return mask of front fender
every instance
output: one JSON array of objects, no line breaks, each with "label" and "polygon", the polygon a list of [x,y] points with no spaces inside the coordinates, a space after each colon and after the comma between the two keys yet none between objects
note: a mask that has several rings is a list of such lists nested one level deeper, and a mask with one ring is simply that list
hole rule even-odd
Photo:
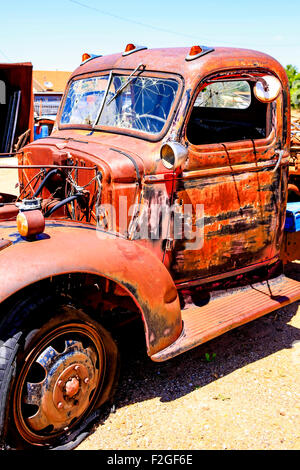
[{"label": "front fender", "polygon": [[0,237],[10,240],[12,244],[0,252],[0,303],[13,294],[34,283],[53,276],[71,273],[87,273],[99,275],[114,281],[126,289],[139,308],[144,322],[148,355],[152,355],[171,344],[181,334],[182,326],[180,306],[176,288],[170,274],[158,258],[148,249],[134,242],[98,230],[92,226],[69,222],[57,221],[49,221],[46,225],[45,232],[34,241],[25,241],[18,233],[14,224],[4,223],[0,225]]}]

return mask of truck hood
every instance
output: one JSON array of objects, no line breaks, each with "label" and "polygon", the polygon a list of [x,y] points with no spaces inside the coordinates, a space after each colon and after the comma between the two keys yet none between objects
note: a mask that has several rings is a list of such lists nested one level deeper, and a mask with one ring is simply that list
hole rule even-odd
[{"label": "truck hood", "polygon": [[45,232],[37,236],[31,240],[25,238],[20,235],[18,231],[16,221],[0,221],[0,252],[5,249],[11,246],[13,249],[13,245],[23,244],[26,245],[49,239],[48,231],[52,233],[53,229],[56,232],[64,231],[66,228],[70,230],[71,228],[77,229],[90,230],[95,232],[96,228],[94,225],[87,224],[83,224],[79,222],[75,221],[57,220],[47,220],[46,225]]},{"label": "truck hood", "polygon": [[35,141],[24,148],[24,164],[59,165],[65,165],[68,158],[72,158],[75,164],[82,166],[96,166],[101,168],[107,180],[115,182],[125,183],[129,183],[141,180],[144,174],[144,164],[142,158],[137,154],[122,147],[93,140],[90,136],[77,135],[67,138],[51,136]]}]

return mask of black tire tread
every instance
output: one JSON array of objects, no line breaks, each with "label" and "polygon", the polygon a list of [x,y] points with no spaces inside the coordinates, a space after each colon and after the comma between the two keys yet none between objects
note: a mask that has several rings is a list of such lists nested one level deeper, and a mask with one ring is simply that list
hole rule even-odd
[{"label": "black tire tread", "polygon": [[[37,326],[41,328],[45,322],[46,315],[35,315],[41,308],[50,311],[52,304],[59,308],[60,312],[72,312],[72,310],[80,316],[86,319],[90,317],[80,309],[69,303],[65,296],[54,296],[47,292],[43,293],[39,292],[37,298],[32,297],[18,302],[3,316],[0,319],[0,329],[1,333],[0,338],[0,448],[5,449],[10,449],[10,443],[6,440],[10,422],[9,413],[10,408],[9,401],[10,390],[16,374],[17,366],[17,359],[26,344],[26,340],[32,331],[37,329]],[[101,327],[107,340],[114,343],[109,333]],[[108,382],[112,394],[115,389],[115,383]],[[118,359],[117,349],[109,352]],[[22,444],[18,443],[15,448],[23,448]],[[68,443],[67,447],[72,449],[72,443]],[[28,448],[27,444],[23,442],[24,448]],[[74,443],[81,439],[77,436]],[[59,442],[58,447],[62,447],[62,442]],[[53,318],[49,316],[49,324]],[[87,435],[84,429],[83,434]],[[95,320],[89,319],[93,322]]]}]

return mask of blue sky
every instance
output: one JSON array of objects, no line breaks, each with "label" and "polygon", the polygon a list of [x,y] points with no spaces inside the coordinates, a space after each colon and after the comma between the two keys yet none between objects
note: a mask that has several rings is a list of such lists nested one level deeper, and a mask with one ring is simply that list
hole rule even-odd
[{"label": "blue sky", "polygon": [[300,2],[295,0],[278,1],[260,0],[223,1],[219,0],[200,1],[190,0],[116,0],[112,1],[90,0],[9,0],[0,0],[1,25],[0,30],[0,61],[31,61],[36,70],[74,70],[80,62],[83,52],[107,54],[123,50],[127,43],[132,42],[150,47],[164,47],[187,46],[195,44],[242,47],[260,50],[273,56],[284,65],[291,63],[297,66],[300,72]]}]

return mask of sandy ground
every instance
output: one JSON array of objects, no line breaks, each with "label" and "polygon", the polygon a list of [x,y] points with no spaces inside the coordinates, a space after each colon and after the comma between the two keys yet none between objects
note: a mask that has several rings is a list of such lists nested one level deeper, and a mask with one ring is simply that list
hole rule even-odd
[{"label": "sandy ground", "polygon": [[[9,194],[13,194],[17,195],[18,193],[18,189],[14,188],[18,180],[17,170],[13,169],[6,169],[0,168],[0,192]],[[16,158],[0,158],[0,166],[5,165],[17,165],[18,163]]]},{"label": "sandy ground", "polygon": [[298,109],[296,110],[291,110],[291,118],[294,119],[300,119],[300,110]]},{"label": "sandy ground", "polygon": [[[300,304],[293,304],[230,332],[193,350],[164,363],[153,363],[146,355],[143,332],[138,325],[129,327],[118,340],[122,361],[121,373],[118,390],[112,407],[106,407],[102,421],[97,424],[92,433],[77,449],[81,450],[115,449],[135,450],[150,449],[300,449]],[[17,179],[16,170],[1,170],[0,171],[0,191],[17,193],[14,186]],[[300,264],[294,264],[294,270],[300,281]],[[13,159],[1,160],[1,164],[15,164]],[[215,354],[214,360],[207,361],[206,352],[211,359]]]},{"label": "sandy ground", "polygon": [[[161,364],[154,363],[146,357],[141,331],[130,332],[127,343],[123,338],[120,344],[121,356],[123,360],[119,387],[112,409],[107,410],[105,418],[95,427],[94,431],[77,449],[151,450],[164,449],[300,449],[300,304],[293,304],[230,332],[178,357]],[[216,358],[209,362],[206,358],[207,353]]]}]

